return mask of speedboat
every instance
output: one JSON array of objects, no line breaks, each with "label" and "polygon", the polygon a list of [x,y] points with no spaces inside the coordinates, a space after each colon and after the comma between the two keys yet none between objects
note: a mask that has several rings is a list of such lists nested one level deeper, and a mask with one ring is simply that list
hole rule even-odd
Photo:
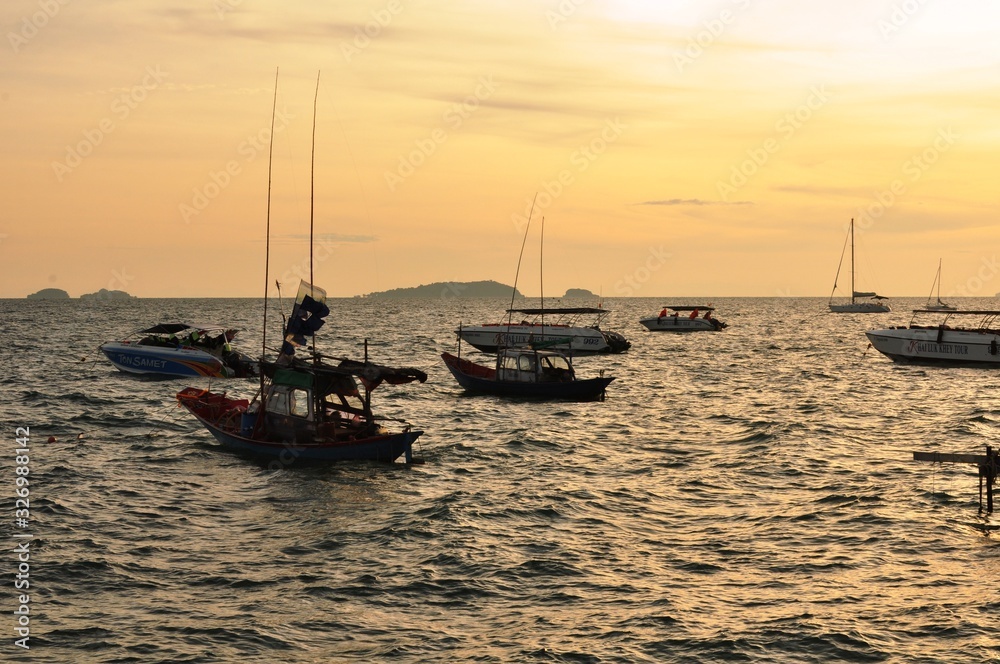
[{"label": "speedboat", "polygon": [[402,456],[407,463],[414,463],[412,445],[423,432],[413,430],[407,425],[394,433],[379,423],[389,418],[375,416],[371,404],[372,392],[382,383],[397,384],[426,380],[426,374],[416,369],[392,368],[369,362],[366,349],[364,361],[325,357],[313,351],[311,358],[301,359],[295,356],[295,346],[305,344],[305,336],[314,336],[329,311],[324,302],[325,291],[303,282],[287,325],[281,351],[275,361],[261,361],[261,387],[252,400],[229,397],[225,394],[189,387],[176,394],[177,401],[196,417],[224,448],[247,455],[272,459],[286,465],[302,462],[324,462],[358,460],[393,462]]},{"label": "speedboat", "polygon": [[[701,331],[718,331],[728,327],[726,323],[715,318],[712,314],[714,307],[698,305],[672,305],[663,307],[658,316],[642,318],[639,322],[650,331],[688,332]],[[667,312],[673,310],[673,315]],[[680,312],[686,312],[682,317]]]},{"label": "speedboat", "polygon": [[581,400],[603,399],[607,387],[615,378],[602,376],[588,379],[577,379],[570,357],[558,351],[524,347],[499,349],[494,367],[482,365],[449,353],[442,353],[442,359],[460,385],[468,392],[504,396],[550,399]]},{"label": "speedboat", "polygon": [[[602,308],[586,307],[568,308],[538,308],[508,309],[508,315],[519,314],[530,317],[517,322],[498,323],[473,326],[460,326],[456,333],[460,339],[486,353],[496,353],[500,348],[522,346],[535,342],[558,339],[560,343],[552,348],[578,354],[596,354],[619,353],[629,350],[631,343],[619,332],[601,330],[600,324],[610,311]],[[582,322],[591,316],[589,326]]]},{"label": "speedboat", "polygon": [[120,341],[103,343],[99,348],[116,368],[125,373],[164,376],[246,377],[257,375],[257,364],[244,354],[233,349],[230,344],[238,331],[218,325],[205,325],[186,323],[163,323],[138,331]]},{"label": "speedboat", "polygon": [[[865,333],[874,348],[896,362],[905,363],[1000,366],[1000,330],[996,326],[996,318],[1000,315],[1000,311],[987,310],[969,311],[943,311],[919,309],[913,311],[913,318],[908,326],[871,330]],[[918,316],[924,314],[944,315],[944,319],[937,325],[919,325],[915,323]],[[980,319],[977,326],[961,324],[952,326],[948,324],[954,316],[968,321],[973,317]]]}]

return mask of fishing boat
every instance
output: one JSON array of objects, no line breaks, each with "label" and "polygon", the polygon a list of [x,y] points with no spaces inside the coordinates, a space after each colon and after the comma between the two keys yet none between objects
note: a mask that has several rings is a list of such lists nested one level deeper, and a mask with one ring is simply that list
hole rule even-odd
[{"label": "fishing boat", "polygon": [[244,354],[232,348],[230,344],[238,331],[218,325],[206,325],[176,322],[172,323],[161,323],[133,333],[120,341],[105,343],[98,347],[115,367],[125,373],[168,377],[201,376],[217,378],[222,377],[245,377],[258,375],[257,363]]},{"label": "fishing boat", "polygon": [[[1000,330],[997,325],[997,318],[1000,314],[998,310],[944,311],[920,309],[914,311],[909,326],[870,330],[865,333],[874,348],[896,362],[905,363],[996,366],[1000,368]],[[917,324],[918,317],[943,314],[944,318],[936,325]],[[953,321],[974,320],[980,320],[976,325],[962,323],[950,325]]]},{"label": "fishing boat", "polygon": [[596,354],[623,353],[632,345],[621,333],[601,329],[601,324],[610,311],[599,307],[566,307],[562,308],[524,308],[507,310],[508,318],[516,314],[529,317],[516,322],[511,321],[472,326],[463,326],[454,332],[464,341],[481,351],[494,354],[502,347],[524,345],[532,342],[557,339],[561,342],[553,348],[577,354]]},{"label": "fishing boat", "polygon": [[[260,388],[250,401],[189,386],[177,394],[178,403],[198,419],[223,447],[241,453],[275,460],[284,465],[305,462],[324,462],[356,460],[394,462],[402,456],[406,463],[415,463],[412,446],[422,433],[404,422],[401,430],[392,431],[381,424],[394,419],[375,415],[371,402],[373,390],[384,383],[395,384],[426,381],[426,374],[416,369],[389,367],[369,362],[366,339],[364,361],[328,357],[316,351],[316,334],[329,314],[325,291],[304,280],[300,284],[291,313],[284,326],[284,337],[276,359],[268,362],[263,359],[267,351],[267,329],[270,220],[270,187],[267,208],[264,315]],[[311,336],[312,343],[311,355],[306,358],[296,357],[296,350],[306,345]],[[313,271],[313,217],[311,204],[310,225],[310,276]],[[315,134],[315,105],[314,101],[313,138]],[[272,161],[269,157],[269,182]],[[276,73],[275,106],[277,94]]]},{"label": "fishing boat", "polygon": [[[639,322],[650,331],[683,332],[706,331],[719,331],[728,327],[727,323],[719,320],[712,315],[714,308],[710,305],[669,305],[663,307],[658,316],[642,318]],[[685,315],[680,315],[683,311]]]},{"label": "fishing boat", "polygon": [[956,311],[957,307],[953,306],[942,301],[940,296],[941,274],[942,262],[939,258],[939,265],[931,291],[924,309],[932,311]]},{"label": "fishing boat", "polygon": [[312,358],[302,359],[295,356],[295,348],[305,345],[307,336],[314,337],[330,310],[325,304],[325,292],[303,281],[285,331],[286,335],[277,361],[261,362],[261,388],[251,401],[189,386],[177,394],[178,402],[196,417],[224,448],[255,456],[276,459],[285,464],[300,462],[359,460],[393,462],[402,456],[408,464],[414,462],[412,445],[422,433],[407,424],[400,431],[392,432],[380,423],[391,419],[375,415],[371,404],[372,392],[383,383],[396,385],[415,381],[426,382],[427,374],[416,369],[388,367],[370,362],[366,352],[364,361],[326,357],[316,353]]},{"label": "fishing boat", "polygon": [[498,352],[494,367],[486,366],[449,353],[442,353],[442,359],[460,386],[470,393],[491,394],[500,396],[566,400],[595,400],[604,398],[606,388],[615,378],[602,376],[588,379],[577,379],[571,358],[562,352],[530,347],[504,348]]},{"label": "fishing boat", "polygon": [[882,301],[886,299],[874,292],[857,291],[855,285],[855,245],[854,222],[852,217],[850,225],[848,239],[850,244],[851,254],[851,297],[849,303],[834,303],[833,298],[837,288],[837,283],[842,265],[845,251],[842,253],[829,303],[829,310],[834,313],[884,313],[890,311],[890,307]]}]

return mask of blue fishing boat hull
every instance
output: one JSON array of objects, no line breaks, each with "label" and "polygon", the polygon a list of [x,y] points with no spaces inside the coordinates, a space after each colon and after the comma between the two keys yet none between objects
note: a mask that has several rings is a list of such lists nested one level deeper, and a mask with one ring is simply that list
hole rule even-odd
[{"label": "blue fishing boat hull", "polygon": [[224,366],[220,359],[206,352],[190,348],[174,348],[124,343],[104,343],[100,349],[116,368],[124,372],[135,374],[170,376],[197,376],[220,377],[225,375]]},{"label": "blue fishing boat hull", "polygon": [[526,382],[504,381],[471,375],[467,372],[469,365],[480,366],[444,352],[442,358],[460,386],[469,392],[510,397],[518,397],[536,399],[575,400],[583,401],[602,399],[608,386],[615,377],[603,377],[563,382]]},{"label": "blue fishing boat hull", "polygon": [[391,463],[403,456],[406,463],[414,463],[412,448],[414,442],[422,435],[422,431],[408,431],[377,436],[359,440],[328,442],[307,445],[298,443],[256,440],[224,430],[207,420],[193,413],[224,448],[250,456],[273,459],[287,465],[302,462],[370,461]]}]

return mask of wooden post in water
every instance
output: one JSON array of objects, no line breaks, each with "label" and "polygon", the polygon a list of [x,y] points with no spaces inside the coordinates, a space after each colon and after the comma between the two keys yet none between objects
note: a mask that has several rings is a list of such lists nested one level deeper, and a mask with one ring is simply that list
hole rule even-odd
[{"label": "wooden post in water", "polygon": [[985,479],[986,493],[986,513],[993,513],[993,500],[994,486],[997,474],[997,470],[1000,460],[1000,450],[995,450],[987,444],[985,455],[953,453],[925,452],[913,452],[913,460],[918,461],[925,461],[937,463],[966,463],[978,465],[979,474],[979,484],[980,512],[983,512],[983,485]]}]

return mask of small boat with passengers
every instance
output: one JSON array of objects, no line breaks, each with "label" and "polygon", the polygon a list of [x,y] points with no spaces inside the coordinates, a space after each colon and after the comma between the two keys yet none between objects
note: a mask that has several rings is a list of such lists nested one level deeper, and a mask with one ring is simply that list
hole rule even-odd
[{"label": "small boat with passengers", "polygon": [[642,318],[639,322],[650,331],[681,332],[708,331],[719,331],[728,327],[727,323],[719,320],[713,316],[714,307],[710,305],[669,305],[663,307],[658,316]]},{"label": "small boat with passengers", "polygon": [[553,308],[524,308],[507,310],[508,316],[519,314],[530,317],[517,322],[512,321],[474,326],[461,326],[456,332],[463,341],[486,353],[496,353],[499,348],[521,346],[537,341],[560,339],[561,343],[551,348],[579,354],[605,354],[626,352],[632,344],[620,333],[601,329],[601,324],[610,311],[599,307],[559,307]]},{"label": "small boat with passengers", "polygon": [[173,323],[161,323],[134,333],[119,342],[105,342],[99,348],[113,365],[123,372],[143,375],[166,376],[245,377],[258,375],[257,363],[244,354],[232,348],[230,343],[238,331],[219,325],[207,325],[177,322]]},{"label": "small boat with passengers", "polygon": [[[941,311],[933,309],[916,309],[908,326],[869,330],[865,333],[872,347],[898,363],[1000,366],[1000,331],[996,320],[1000,313],[996,310]],[[945,316],[937,325],[924,325],[915,323],[924,314]],[[954,321],[969,320],[977,317],[980,321],[976,326],[960,323],[953,325],[948,323]]]}]

